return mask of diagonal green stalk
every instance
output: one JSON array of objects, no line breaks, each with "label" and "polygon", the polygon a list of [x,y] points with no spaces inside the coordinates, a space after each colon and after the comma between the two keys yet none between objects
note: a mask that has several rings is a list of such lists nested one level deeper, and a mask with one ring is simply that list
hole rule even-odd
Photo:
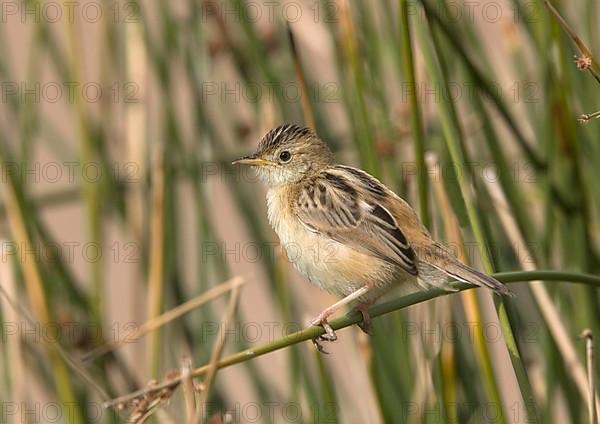
[{"label": "diagonal green stalk", "polygon": [[563,29],[569,36],[573,42],[577,46],[580,51],[581,55],[585,56],[591,60],[591,65],[588,69],[595,79],[600,83],[600,66],[586,45],[572,28],[568,24],[561,15],[548,0],[544,0],[544,3],[550,12],[557,20]]},{"label": "diagonal green stalk", "polygon": [[[217,364],[217,368],[223,368],[247,361],[266,354],[306,341],[311,340],[325,333],[322,327],[313,326],[265,344],[238,352],[221,359]],[[563,271],[545,270],[494,273],[493,277],[504,283],[512,283],[539,280],[578,283],[585,284],[600,289],[600,277],[596,275]],[[415,292],[384,303],[373,306],[369,311],[370,316],[374,318],[445,295],[456,293],[437,289]],[[110,407],[129,402],[135,398],[178,385],[181,378],[175,378],[166,382],[139,390],[104,403],[104,407]],[[361,322],[363,316],[359,313],[353,313],[330,321],[331,327],[335,330],[339,330]],[[193,370],[193,377],[205,375],[210,366],[206,365]],[[477,287],[471,285],[457,282],[453,287],[460,291]]]}]

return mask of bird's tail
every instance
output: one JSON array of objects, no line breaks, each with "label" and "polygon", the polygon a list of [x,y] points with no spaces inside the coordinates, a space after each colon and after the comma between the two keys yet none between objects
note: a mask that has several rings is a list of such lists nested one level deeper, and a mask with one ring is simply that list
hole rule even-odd
[{"label": "bird's tail", "polygon": [[443,247],[436,244],[426,249],[425,254],[422,258],[423,261],[440,270],[452,277],[463,282],[489,288],[500,294],[504,295],[513,296],[513,294],[505,285],[494,278],[470,267],[461,262]]}]

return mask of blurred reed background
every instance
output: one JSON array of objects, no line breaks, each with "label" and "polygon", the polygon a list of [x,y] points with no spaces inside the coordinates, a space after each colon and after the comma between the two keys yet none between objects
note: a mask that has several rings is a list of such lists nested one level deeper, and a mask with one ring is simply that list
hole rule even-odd
[{"label": "blurred reed background", "polygon": [[[222,356],[277,339],[305,327],[307,320],[336,299],[304,282],[282,253],[266,220],[264,190],[250,172],[232,168],[230,161],[253,150],[264,131],[283,122],[309,123],[331,144],[340,162],[363,167],[407,199],[439,240],[447,242],[460,257],[486,272],[543,269],[597,274],[600,265],[598,240],[600,120],[578,123],[578,117],[600,109],[597,63],[584,57],[542,1],[285,1],[197,0],[132,2],[91,0],[71,2],[3,1],[0,34],[0,158],[2,162],[0,225],[3,259],[0,264],[2,336],[0,367],[1,422],[142,422],[140,416],[154,411],[153,422],[437,423],[442,422],[592,422],[588,370],[585,342],[577,337],[586,328],[598,337],[600,310],[597,289],[589,285],[535,282],[512,285],[517,297],[501,302],[485,290],[472,290],[432,300],[376,318],[374,335],[367,337],[354,328],[343,329],[324,357],[308,341],[202,376],[160,396],[151,395],[121,411],[103,408],[103,402],[208,363]],[[591,52],[600,52],[600,3],[593,0],[555,1],[554,6]],[[183,315],[150,321],[173,309]],[[286,20],[296,43],[293,50]]]}]

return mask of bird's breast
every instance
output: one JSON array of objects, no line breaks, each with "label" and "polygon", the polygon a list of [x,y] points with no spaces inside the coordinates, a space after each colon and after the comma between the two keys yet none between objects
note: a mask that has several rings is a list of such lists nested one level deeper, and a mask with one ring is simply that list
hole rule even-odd
[{"label": "bird's breast", "polygon": [[388,263],[375,257],[356,250],[325,235],[309,230],[298,218],[294,213],[290,196],[290,191],[272,187],[267,194],[267,206],[269,222],[278,236],[287,256],[289,262],[312,283],[322,289],[335,294],[345,296],[367,284],[375,286],[387,285],[393,277],[397,270]]}]

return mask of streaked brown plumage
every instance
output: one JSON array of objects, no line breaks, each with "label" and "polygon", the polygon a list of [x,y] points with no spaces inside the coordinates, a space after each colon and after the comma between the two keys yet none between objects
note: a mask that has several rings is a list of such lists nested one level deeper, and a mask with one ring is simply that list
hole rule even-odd
[{"label": "streaked brown plumage", "polygon": [[452,290],[448,282],[450,277],[466,282],[490,288],[501,294],[510,294],[509,290],[497,280],[467,266],[452,256],[444,246],[434,241],[409,205],[375,178],[360,169],[334,164],[333,155],[325,143],[310,129],[288,124],[272,129],[261,139],[256,153],[234,162],[255,166],[259,176],[269,189],[267,196],[269,220],[298,271],[320,288],[346,298],[322,312],[312,323],[322,325],[326,330],[326,339],[335,340],[335,334],[327,323],[327,318],[344,303],[356,302],[364,318],[362,327],[367,332],[370,322],[366,308],[394,284],[415,282],[424,288],[437,287]]}]

